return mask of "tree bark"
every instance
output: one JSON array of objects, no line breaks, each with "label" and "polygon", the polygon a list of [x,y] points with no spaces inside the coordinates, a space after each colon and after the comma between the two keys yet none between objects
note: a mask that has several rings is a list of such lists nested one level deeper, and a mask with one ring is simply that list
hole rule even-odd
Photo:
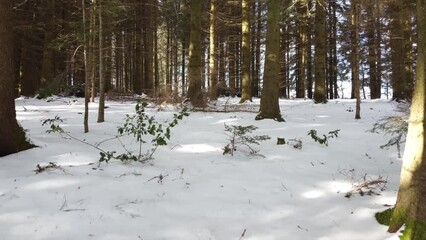
[{"label": "tree bark", "polygon": [[400,185],[396,205],[392,215],[391,221],[388,232],[397,232],[404,223],[406,225],[402,239],[419,240],[426,239],[426,185],[424,184],[426,180],[426,139],[425,132],[426,120],[425,116],[426,100],[426,0],[417,0],[417,7],[418,53],[417,59],[416,80],[414,95],[410,111],[410,115],[407,139],[404,152],[402,170],[401,169]]},{"label": "tree bark", "polygon": [[[54,29],[55,31],[55,25],[57,20],[55,14],[55,0],[47,0],[46,3],[47,7],[45,16],[44,17],[44,21],[46,22],[46,26],[44,30],[44,43],[41,78],[41,86],[47,86],[54,81],[55,73],[54,63],[55,59],[54,57],[55,52],[50,45],[55,38]],[[56,88],[57,91],[58,86],[51,86]]]},{"label": "tree bark", "polygon": [[305,98],[306,94],[306,73],[307,53],[306,49],[307,41],[307,29],[306,24],[307,13],[308,9],[307,2],[303,1],[298,3],[297,9],[298,13],[297,28],[297,46],[296,50],[297,64],[297,68],[296,72],[297,76],[296,83],[296,98]]},{"label": "tree bark", "polygon": [[210,7],[210,36],[209,57],[210,79],[210,99],[212,100],[216,100],[218,95],[217,88],[218,80],[218,76],[216,58],[216,16],[216,0],[211,0]]},{"label": "tree bark", "polygon": [[90,17],[89,30],[90,34],[89,35],[89,54],[88,58],[90,62],[88,66],[91,68],[90,71],[91,95],[90,93],[91,98],[91,102],[94,102],[96,95],[97,91],[96,90],[95,71],[96,67],[95,54],[95,39],[94,37],[95,33],[96,15],[95,10],[96,12],[96,0],[91,0]]},{"label": "tree bark", "polygon": [[14,47],[13,38],[13,19],[12,12],[13,0],[0,0],[0,79],[0,118],[2,122],[0,125],[0,157],[34,147],[26,140],[25,133],[16,120],[15,103],[14,99],[15,95],[14,86],[14,54],[13,45]]},{"label": "tree bark", "polygon": [[391,58],[391,66],[392,70],[391,81],[393,92],[393,100],[397,101],[410,100],[411,90],[409,86],[412,85],[412,80],[410,54],[411,50],[410,43],[411,34],[406,34],[404,30],[406,22],[409,17],[408,13],[406,0],[401,0],[397,1],[389,1],[389,9],[391,17],[390,29],[391,34],[390,38]]},{"label": "tree bark", "polygon": [[188,75],[189,86],[188,89],[188,97],[193,105],[196,107],[200,107],[204,105],[202,90],[202,70],[201,59],[202,55],[201,28],[201,24],[202,0],[192,0],[190,4],[191,13],[190,26],[190,35],[189,52]]},{"label": "tree bark", "polygon": [[250,0],[242,0],[242,27],[241,29],[242,33],[242,37],[241,44],[242,42],[241,59],[241,64],[242,86],[242,95],[239,103],[243,103],[247,100],[252,101],[252,81],[250,77],[250,16]]},{"label": "tree bark", "polygon": [[84,50],[83,55],[85,78],[85,100],[84,123],[84,133],[85,133],[89,132],[89,128],[88,121],[89,115],[90,87],[90,82],[89,78],[90,74],[89,72],[90,68],[88,65],[88,55],[87,57],[89,43],[88,45],[88,43],[86,25],[87,24],[86,17],[86,11],[85,0],[82,0],[82,13],[83,35],[83,44]]},{"label": "tree bark", "polygon": [[281,12],[281,20],[280,24],[281,30],[280,52],[281,56],[280,66],[280,97],[285,98],[289,98],[288,94],[287,93],[290,86],[289,80],[287,76],[288,74],[289,67],[288,66],[287,56],[289,49],[289,41],[290,35],[288,32],[288,23],[287,19],[289,15],[288,13],[288,9],[292,1],[288,0],[284,0],[283,2],[282,0],[282,8],[285,10]]},{"label": "tree bark", "polygon": [[155,10],[153,0],[147,0],[147,4],[143,5],[145,18],[143,23],[144,25],[143,31],[143,35],[144,39],[143,40],[144,52],[143,56],[144,58],[143,63],[144,61],[144,74],[143,89],[147,95],[152,95],[154,91],[154,82],[153,59],[154,61],[153,55],[154,31],[155,27],[153,25],[154,23],[153,18]]},{"label": "tree bark", "polygon": [[381,25],[377,25],[377,6],[376,0],[371,0],[367,6],[367,17],[368,17],[366,29],[368,49],[368,59],[370,82],[369,80],[370,94],[370,99],[377,99],[381,97],[381,85],[380,76],[378,76],[378,63],[377,59],[381,57],[377,55],[381,50],[379,50],[380,44],[381,43],[377,44],[376,41],[380,41],[380,38],[376,37],[376,34]]},{"label": "tree bark", "polygon": [[328,44],[327,49],[328,47],[327,70],[328,88],[327,92],[328,92],[329,99],[333,99],[338,97],[337,74],[337,66],[338,62],[337,49],[337,4],[335,0],[328,0],[328,10],[329,8],[328,15]]},{"label": "tree bark", "polygon": [[353,0],[351,4],[351,23],[352,41],[351,45],[352,45],[351,57],[352,73],[353,89],[352,89],[354,97],[356,100],[355,115],[355,119],[361,119],[360,112],[360,90],[359,67],[360,69],[359,63],[360,59],[359,50],[359,29],[360,19],[359,21],[360,15],[360,0]]},{"label": "tree bark", "polygon": [[104,73],[103,44],[104,39],[103,32],[103,28],[102,7],[102,0],[98,0],[98,8],[99,30],[99,34],[98,38],[99,42],[99,46],[98,47],[99,51],[98,56],[99,54],[99,98],[98,117],[97,122],[100,123],[105,121],[104,117],[105,103],[105,82]]},{"label": "tree bark", "polygon": [[262,93],[260,104],[260,113],[256,116],[256,120],[267,119],[273,119],[277,121],[284,121],[280,113],[279,102],[279,93],[280,71],[280,4],[280,0],[267,0],[267,31],[266,42],[265,63],[264,70],[265,68]]},{"label": "tree bark", "polygon": [[326,0],[316,0],[315,28],[315,82],[314,103],[327,103],[326,78],[326,60],[327,56],[326,47],[326,16],[327,4]]}]

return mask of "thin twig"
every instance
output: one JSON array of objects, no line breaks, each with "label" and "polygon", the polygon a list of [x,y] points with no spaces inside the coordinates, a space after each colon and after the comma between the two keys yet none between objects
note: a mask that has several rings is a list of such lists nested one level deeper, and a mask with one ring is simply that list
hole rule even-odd
[{"label": "thin twig", "polygon": [[168,176],[170,175],[168,174],[163,176],[161,173],[160,175],[156,176],[155,176],[147,181],[152,181],[154,179],[158,178],[158,181],[157,182],[162,184],[163,183],[163,179]]},{"label": "thin twig", "polygon": [[244,237],[246,233],[246,230],[248,229],[244,229],[244,231],[242,233],[240,238],[238,239],[241,240],[244,238]]}]

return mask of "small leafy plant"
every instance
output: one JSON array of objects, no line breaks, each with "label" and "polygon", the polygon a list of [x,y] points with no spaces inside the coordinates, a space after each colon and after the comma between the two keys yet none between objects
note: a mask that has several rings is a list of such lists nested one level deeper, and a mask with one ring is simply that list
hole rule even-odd
[{"label": "small leafy plant", "polygon": [[[100,162],[107,162],[113,158],[126,162],[131,161],[137,161],[144,162],[151,159],[158,146],[167,145],[167,141],[170,140],[171,134],[171,128],[175,127],[178,123],[184,117],[189,115],[187,108],[182,109],[179,113],[175,114],[172,121],[167,123],[164,125],[160,123],[152,116],[146,115],[145,108],[147,107],[147,103],[140,99],[137,102],[135,109],[136,115],[128,115],[127,113],[124,126],[118,128],[118,136],[132,135],[139,144],[139,149],[137,155],[126,149],[126,153],[116,156],[114,152],[107,152],[107,154],[101,154]],[[153,147],[144,154],[142,152],[142,147],[144,143],[148,143],[142,137],[147,135],[152,136],[151,143]]]},{"label": "small leafy plant", "polygon": [[323,134],[322,137],[318,136],[317,131],[313,129],[312,129],[308,132],[308,136],[311,136],[314,141],[319,143],[320,144],[327,146],[328,146],[328,140],[331,138],[337,138],[339,133],[340,129],[339,129],[332,131],[328,132],[328,135]]},{"label": "small leafy plant", "polygon": [[[175,127],[183,117],[189,116],[188,109],[184,108],[179,112],[174,114],[173,118],[170,122],[166,122],[164,125],[160,123],[152,116],[147,115],[145,111],[147,103],[139,99],[137,101],[135,109],[136,113],[133,115],[126,115],[124,126],[118,127],[116,136],[110,139],[104,140],[96,144],[92,144],[73,136],[68,132],[65,131],[59,124],[64,122],[58,115],[51,119],[47,119],[42,122],[42,125],[50,125],[50,129],[45,132],[50,133],[59,133],[61,136],[75,140],[90,146],[99,150],[100,157],[99,161],[100,163],[104,162],[108,163],[112,159],[121,161],[125,163],[134,161],[144,163],[152,159],[152,157],[158,147],[162,145],[166,145],[171,136],[171,128]],[[100,145],[111,140],[117,140],[121,145],[124,150],[124,153],[118,154],[114,151],[107,151],[101,148]],[[120,139],[125,136],[133,136],[139,145],[138,153],[134,154]],[[151,136],[151,148],[144,153],[142,152],[143,144],[147,143],[143,136]]]},{"label": "small leafy plant", "polygon": [[42,121],[42,126],[49,125],[50,125],[50,129],[45,132],[50,133],[63,133],[65,132],[59,124],[65,122],[57,115],[53,118],[46,119]]},{"label": "small leafy plant", "polygon": [[229,138],[229,142],[224,148],[223,155],[227,154],[231,154],[232,157],[234,153],[239,147],[244,146],[248,148],[251,156],[259,152],[259,150],[254,149],[252,145],[260,145],[260,141],[264,141],[270,139],[270,137],[266,135],[256,135],[252,136],[248,135],[259,128],[252,125],[245,126],[237,125],[225,125],[225,130]]}]

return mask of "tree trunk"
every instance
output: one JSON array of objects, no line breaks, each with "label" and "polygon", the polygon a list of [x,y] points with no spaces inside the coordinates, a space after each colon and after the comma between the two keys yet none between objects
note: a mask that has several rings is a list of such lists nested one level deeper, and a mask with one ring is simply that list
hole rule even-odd
[{"label": "tree trunk", "polygon": [[90,68],[88,62],[88,55],[87,57],[89,43],[88,45],[86,25],[87,24],[86,17],[86,13],[85,0],[82,0],[82,6],[83,36],[83,44],[84,50],[83,54],[84,60],[85,84],[85,101],[84,122],[84,133],[90,132],[89,131],[88,119],[89,117],[89,109],[90,93],[89,95],[90,89],[90,82],[89,78],[90,74]]},{"label": "tree trunk", "polygon": [[370,99],[376,99],[381,98],[381,84],[377,69],[378,65],[377,59],[381,56],[378,56],[379,49],[376,48],[381,46],[375,42],[381,39],[376,37],[377,30],[380,26],[376,25],[377,19],[378,18],[377,13],[378,10],[375,8],[377,7],[376,0],[368,2],[370,3],[367,6],[367,11],[368,23],[366,31],[368,44],[368,59],[370,82],[369,80],[370,94]]},{"label": "tree trunk", "polygon": [[257,53],[256,55],[257,48],[257,44],[256,40],[259,33],[257,30],[258,22],[259,24],[260,20],[259,18],[257,18],[258,14],[259,6],[256,2],[257,1],[252,1],[251,4],[250,18],[252,19],[250,26],[251,30],[250,29],[251,46],[250,44],[251,60],[251,75],[250,77],[252,81],[252,96],[255,97],[259,97],[259,79],[257,76],[257,71],[258,71],[256,63],[257,59]]},{"label": "tree trunk", "polygon": [[210,79],[210,99],[212,100],[216,100],[218,95],[217,90],[218,79],[217,78],[218,76],[216,58],[216,47],[215,45],[217,40],[216,39],[216,0],[211,0],[210,7],[210,40],[209,57]]},{"label": "tree trunk", "polygon": [[426,120],[425,116],[426,100],[426,0],[417,0],[417,20],[418,42],[418,50],[416,74],[416,82],[414,95],[411,107],[407,139],[405,147],[398,194],[396,205],[392,215],[391,221],[388,232],[397,232],[404,223],[406,225],[402,239],[419,240],[426,239],[426,185],[424,184],[426,180],[426,140],[425,132]]},{"label": "tree trunk", "polygon": [[410,12],[411,11],[410,2],[405,2],[404,0],[403,20],[404,52],[404,71],[406,86],[405,85],[406,98],[411,101],[413,94],[414,86],[415,80],[414,82],[413,66],[414,58],[413,53],[412,26],[412,18]]},{"label": "tree trunk", "polygon": [[257,12],[256,16],[257,21],[256,26],[256,49],[255,54],[256,62],[255,60],[256,70],[255,74],[257,85],[257,92],[259,93],[260,91],[259,87],[260,89],[261,68],[261,53],[262,43],[261,45],[262,39],[262,12],[263,8],[262,6],[262,2],[257,2]]},{"label": "tree trunk", "polygon": [[284,121],[280,113],[279,102],[280,62],[280,0],[267,0],[267,31],[266,42],[265,63],[264,70],[265,68],[262,93],[260,104],[260,113],[256,116],[256,120],[267,119],[273,119],[277,121]]},{"label": "tree trunk", "polygon": [[228,51],[229,67],[229,94],[231,97],[235,97],[236,93],[236,74],[237,76],[236,69],[236,56],[237,48],[236,50],[237,43],[234,41],[233,40],[230,44],[230,50]]},{"label": "tree trunk", "polygon": [[336,13],[337,9],[337,5],[336,1],[332,0],[328,0],[328,5],[329,13],[328,11],[329,16],[328,27],[328,49],[327,68],[328,88],[327,92],[328,92],[329,99],[333,99],[339,97],[337,92],[338,88],[337,83],[337,57],[338,59],[337,52],[337,18]]},{"label": "tree trunk", "polygon": [[326,59],[327,55],[326,48],[326,16],[327,4],[326,0],[316,0],[315,28],[315,86],[314,99],[315,103],[327,103],[326,78]]},{"label": "tree trunk", "polygon": [[308,9],[307,2],[303,1],[298,3],[297,9],[298,13],[297,28],[298,33],[297,34],[297,47],[296,51],[297,61],[297,68],[296,72],[297,76],[296,83],[296,98],[305,98],[306,94],[306,71],[307,53],[306,49],[307,41],[307,29],[306,24],[307,13]]},{"label": "tree trunk", "polygon": [[289,50],[288,41],[289,43],[289,36],[287,24],[288,23],[287,19],[289,15],[288,12],[288,7],[290,6],[291,2],[290,0],[284,0],[286,1],[282,1],[282,8],[285,10],[281,12],[281,20],[280,24],[281,30],[280,53],[281,54],[280,69],[280,97],[287,98],[289,97],[287,93],[287,91],[290,87],[289,80],[287,77],[288,73],[288,67],[287,54]]},{"label": "tree trunk", "polygon": [[36,93],[40,86],[41,68],[41,64],[42,54],[38,48],[42,46],[37,46],[37,43],[31,38],[27,39],[24,39],[22,44],[21,67],[21,95],[26,96],[32,96]]},{"label": "tree trunk", "polygon": [[134,51],[134,59],[133,64],[134,62],[133,77],[133,89],[135,93],[139,95],[143,93],[143,68],[144,64],[143,53],[143,38],[142,33],[143,17],[144,12],[143,11],[144,6],[141,4],[136,6],[134,12],[135,10],[135,17],[134,21],[135,21],[134,44],[135,44]]},{"label": "tree trunk", "polygon": [[187,53],[186,49],[187,49],[186,37],[183,37],[182,41],[181,56],[181,78],[181,93],[183,97],[186,93],[187,87],[186,88],[187,82],[186,69],[187,69],[186,65]]},{"label": "tree trunk", "polygon": [[96,12],[95,14],[96,8],[96,0],[91,0],[90,20],[89,29],[90,32],[89,37],[89,54],[88,58],[90,62],[89,67],[91,68],[90,71],[91,92],[90,97],[91,95],[91,102],[94,102],[96,95],[96,87],[95,74],[96,64],[95,57],[95,40],[94,36],[95,34],[96,16]]},{"label": "tree trunk", "polygon": [[242,29],[241,27],[242,35],[242,40],[241,63],[242,85],[242,89],[240,103],[244,103],[246,100],[252,101],[252,82],[250,78],[250,18],[249,20],[250,12],[250,0],[242,0]]},{"label": "tree trunk", "polygon": [[98,117],[97,122],[100,123],[106,121],[104,120],[105,98],[105,86],[104,69],[103,48],[103,43],[104,39],[103,32],[103,28],[102,7],[102,1],[98,0],[98,7],[99,29],[99,44],[98,48],[99,50],[98,56],[99,54],[99,98]]},{"label": "tree trunk", "polygon": [[144,40],[143,44],[144,48],[144,55],[143,53],[144,61],[144,75],[143,88],[146,94],[152,95],[154,90],[154,82],[153,59],[153,55],[154,31],[155,27],[153,26],[154,20],[153,22],[154,10],[155,12],[154,4],[152,0],[147,0],[148,3],[143,6],[144,10],[145,19],[144,20]]},{"label": "tree trunk", "polygon": [[[381,0],[375,0],[375,12],[374,14],[376,18],[375,19],[376,32],[375,37],[375,48],[377,52],[376,53],[376,61],[375,59],[376,65],[376,72],[375,74],[377,82],[377,87],[381,90],[382,86],[382,51],[381,47],[382,35],[382,23],[380,15],[381,15],[380,10],[381,6]],[[377,93],[379,93],[379,90],[377,90]],[[381,96],[381,91],[380,92],[380,98]]]},{"label": "tree trunk", "polygon": [[[54,60],[54,55],[55,53],[53,49],[50,45],[53,40],[54,40],[55,36],[54,32],[57,19],[55,15],[55,0],[47,0],[46,3],[47,7],[46,12],[44,19],[46,26],[44,30],[44,45],[42,62],[41,79],[41,86],[47,86],[53,82],[55,75]],[[51,86],[57,88],[59,86]]]},{"label": "tree trunk", "polygon": [[[309,14],[306,18],[306,71],[306,84],[307,95],[309,99],[313,99],[314,92],[313,87],[314,89],[314,79],[313,72],[314,66],[312,52],[313,39],[312,28],[316,29],[316,28],[312,22],[312,18]],[[307,1],[308,7],[308,9],[312,9],[313,0],[309,0]],[[316,40],[316,35],[315,38]]]},{"label": "tree trunk", "polygon": [[360,0],[353,0],[351,4],[351,21],[352,41],[351,46],[352,44],[351,61],[352,69],[353,93],[356,100],[355,119],[361,119],[360,112],[360,82],[359,75],[360,67],[359,60],[360,62],[359,45],[359,29],[360,19],[359,21],[360,15]]},{"label": "tree trunk", "polygon": [[410,41],[411,34],[405,34],[404,30],[406,18],[409,18],[406,4],[406,0],[401,0],[397,1],[393,1],[389,2],[389,6],[391,17],[390,29],[391,31],[390,41],[391,55],[391,65],[392,69],[391,82],[393,91],[393,95],[392,99],[398,101],[408,100],[411,94],[410,85],[412,85],[412,75],[410,70],[406,72],[406,68],[411,69],[410,53],[411,47],[407,49],[410,43],[406,43]]},{"label": "tree trunk", "polygon": [[0,157],[34,147],[26,141],[25,133],[16,120],[15,104],[14,97],[15,97],[14,90],[14,54],[13,45],[14,47],[13,38],[13,19],[12,12],[13,0],[0,0],[0,57],[2,58],[0,62],[0,118],[2,122],[0,125]]},{"label": "tree trunk", "polygon": [[196,107],[200,107],[204,105],[202,90],[202,70],[201,59],[202,55],[201,28],[201,24],[202,0],[192,0],[190,4],[191,13],[190,28],[189,58],[188,69],[188,79],[189,83],[188,92],[188,96],[192,104]]}]

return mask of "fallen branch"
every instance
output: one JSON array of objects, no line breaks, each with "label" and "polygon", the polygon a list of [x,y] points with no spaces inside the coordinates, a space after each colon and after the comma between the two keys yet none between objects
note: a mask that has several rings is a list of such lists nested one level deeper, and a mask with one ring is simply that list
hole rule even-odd
[{"label": "fallen branch", "polygon": [[65,194],[64,197],[64,201],[62,205],[59,210],[64,212],[79,211],[84,211],[87,209],[81,208],[67,208],[68,204]]},{"label": "fallen branch", "polygon": [[65,172],[65,170],[61,168],[62,167],[53,162],[49,162],[47,165],[43,166],[39,164],[36,165],[36,170],[33,171],[37,174],[40,173],[47,171],[58,169],[63,170],[61,171]]},{"label": "fallen branch", "polygon": [[359,196],[370,195],[379,195],[381,194],[377,191],[383,192],[386,188],[387,182],[388,179],[381,176],[380,176],[376,179],[372,179],[368,180],[367,178],[367,174],[365,174],[361,183],[353,185],[352,190],[345,194],[345,198],[349,198],[355,193],[357,193],[361,195]]},{"label": "fallen branch", "polygon": [[168,174],[163,176],[161,173],[160,175],[156,176],[155,176],[147,181],[152,181],[154,179],[158,178],[158,181],[157,182],[161,184],[163,183],[163,179],[168,176],[170,176]]}]

